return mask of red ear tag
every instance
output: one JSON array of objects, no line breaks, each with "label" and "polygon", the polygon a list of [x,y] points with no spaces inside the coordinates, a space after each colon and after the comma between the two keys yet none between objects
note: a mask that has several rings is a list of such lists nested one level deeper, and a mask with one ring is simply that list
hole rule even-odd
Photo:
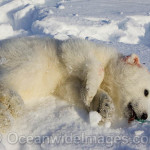
[{"label": "red ear tag", "polygon": [[133,65],[135,65],[139,67],[142,67],[140,63],[139,57],[135,54],[130,54],[132,55],[126,56],[124,57],[123,60],[124,61],[128,64]]}]

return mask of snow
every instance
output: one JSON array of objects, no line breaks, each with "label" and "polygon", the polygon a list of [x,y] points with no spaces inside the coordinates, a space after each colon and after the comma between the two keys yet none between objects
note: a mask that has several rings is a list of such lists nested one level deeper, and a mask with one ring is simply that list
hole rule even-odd
[{"label": "snow", "polygon": [[64,5],[60,4],[56,7],[59,9],[65,9]]},{"label": "snow", "polygon": [[93,128],[94,127],[98,126],[98,123],[101,121],[102,117],[99,113],[95,111],[91,111],[89,114],[89,118],[90,124]]},{"label": "snow", "polygon": [[111,127],[111,123],[112,122],[109,121],[105,122],[105,126],[106,128],[110,128]]},{"label": "snow", "polygon": [[140,130],[136,131],[135,130],[135,135],[138,136],[144,133],[144,131]]},{"label": "snow", "polygon": [[[103,0],[25,0],[0,0],[0,40],[14,37],[40,35],[41,36],[50,36],[50,37],[63,40],[72,37],[78,37],[96,42],[110,45],[115,47],[124,54],[135,53],[140,56],[142,62],[150,69],[150,0],[113,0],[109,1]],[[70,105],[66,102],[54,97],[47,97],[39,100],[35,106],[28,107],[26,113],[15,121],[11,129],[7,133],[3,133],[0,137],[1,142],[0,146],[0,150],[39,150],[62,149],[60,150],[89,149],[149,149],[150,147],[149,143],[150,127],[149,123],[140,123],[136,121],[129,124],[122,120],[116,120],[116,124],[112,125],[108,122],[103,126],[97,126],[100,116],[98,116],[93,112],[89,114],[84,110],[75,106]],[[0,63],[5,63],[5,58],[1,58]]]}]

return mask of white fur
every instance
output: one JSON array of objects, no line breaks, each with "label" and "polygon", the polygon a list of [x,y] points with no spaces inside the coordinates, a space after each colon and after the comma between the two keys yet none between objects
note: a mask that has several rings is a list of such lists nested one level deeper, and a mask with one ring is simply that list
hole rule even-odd
[{"label": "white fur", "polygon": [[150,90],[150,76],[148,72],[144,67],[140,67],[126,63],[122,59],[123,56],[120,54],[113,48],[95,44],[84,40],[77,39],[73,39],[65,41],[59,41],[47,38],[33,38],[30,37],[26,38],[14,39],[1,41],[0,45],[0,58],[5,60],[0,66],[0,81],[5,87],[18,93],[22,98],[25,104],[29,104],[38,98],[50,95],[50,94],[55,95],[77,104],[84,102],[84,105],[89,106],[99,88],[105,90],[113,100],[117,113],[120,117],[123,115],[129,102],[133,102],[135,105],[135,110],[137,114],[141,115],[142,112],[148,110],[147,105],[150,97],[145,97],[143,93],[145,88],[146,89]]}]

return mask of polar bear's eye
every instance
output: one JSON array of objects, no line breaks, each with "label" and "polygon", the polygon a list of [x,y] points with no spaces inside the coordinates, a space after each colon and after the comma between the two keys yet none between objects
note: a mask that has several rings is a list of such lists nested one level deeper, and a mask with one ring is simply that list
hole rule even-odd
[{"label": "polar bear's eye", "polygon": [[146,88],[144,91],[144,95],[147,97],[149,94],[149,92]]}]

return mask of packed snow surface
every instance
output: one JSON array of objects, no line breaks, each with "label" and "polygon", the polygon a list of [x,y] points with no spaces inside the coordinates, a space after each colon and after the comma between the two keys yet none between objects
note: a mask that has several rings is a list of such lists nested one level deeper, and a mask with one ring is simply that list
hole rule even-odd
[{"label": "packed snow surface", "polygon": [[[136,53],[140,56],[142,62],[150,69],[150,0],[112,0],[108,1],[104,0],[0,0],[0,40],[6,39],[12,37],[29,36],[37,35],[50,37],[63,40],[72,37],[78,37],[100,43],[108,44],[117,48],[121,52],[125,54]],[[124,149],[150,149],[150,125],[148,122],[143,124],[135,121],[129,125],[119,119],[116,121],[116,125],[110,127],[110,122],[103,126],[97,126],[98,121],[101,119],[100,116],[89,118],[93,115],[92,113],[88,114],[85,110],[80,109],[54,97],[47,97],[37,101],[37,105],[28,108],[27,112],[21,117],[16,120],[8,133],[2,134],[0,137],[1,142],[0,146],[0,150],[48,150],[52,149],[67,150],[87,149],[85,150],[106,149],[113,149],[117,150]],[[1,63],[6,60],[1,60]]]}]

